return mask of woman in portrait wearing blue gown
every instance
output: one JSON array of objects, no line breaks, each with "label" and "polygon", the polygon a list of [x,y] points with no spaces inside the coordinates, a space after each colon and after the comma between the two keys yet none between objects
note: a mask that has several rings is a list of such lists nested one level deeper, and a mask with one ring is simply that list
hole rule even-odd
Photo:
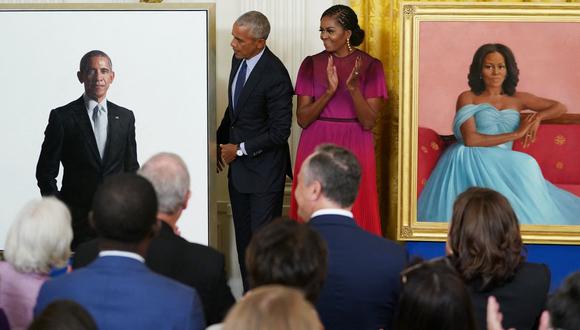
[{"label": "woman in portrait wearing blue gown", "polygon": [[[504,195],[509,201],[522,224],[542,224],[567,225],[580,224],[580,198],[553,185],[544,178],[536,160],[527,154],[511,150],[513,141],[523,139],[524,148],[534,142],[539,125],[542,120],[558,117],[566,112],[566,107],[559,102],[516,90],[519,72],[513,53],[507,46],[500,44],[485,44],[478,49],[474,55],[468,76],[470,90],[460,93],[457,102],[457,110],[453,123],[453,133],[458,141],[446,150],[433,171],[420,196],[418,203],[418,221],[450,221],[453,202],[458,195],[470,187],[475,186],[493,189]],[[525,110],[533,111],[531,115],[522,120],[519,113]]]}]

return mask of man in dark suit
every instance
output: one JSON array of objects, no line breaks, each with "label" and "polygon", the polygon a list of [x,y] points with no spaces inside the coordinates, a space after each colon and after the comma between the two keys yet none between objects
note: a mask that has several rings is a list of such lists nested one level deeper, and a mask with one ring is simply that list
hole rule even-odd
[{"label": "man in dark suit", "polygon": [[[152,270],[196,289],[200,296],[204,309],[205,318],[208,325],[221,322],[229,309],[236,302],[227,283],[224,256],[215,249],[202,245],[188,242],[175,233],[177,229],[177,222],[188,203],[190,196],[190,177],[186,165],[178,155],[170,153],[159,153],[150,158],[141,168],[138,173],[152,183],[158,197],[158,209],[157,218],[161,223],[160,233],[152,241],[146,255],[146,263]],[[99,247],[98,239],[79,245],[74,257],[73,264],[74,269],[86,266],[98,257]]]},{"label": "man in dark suit", "polygon": [[[84,86],[85,92],[79,99],[51,111],[48,124],[45,131],[45,136],[36,170],[36,176],[41,195],[55,195],[66,203],[72,213],[74,238],[72,244],[73,250],[80,243],[97,237],[88,223],[87,217],[95,191],[104,178],[112,174],[124,172],[134,172],[139,168],[136,149],[134,117],[132,112],[111,102],[106,99],[107,91],[115,76],[110,58],[103,51],[93,50],[82,56],[77,77]],[[56,180],[61,162],[63,166],[64,172],[60,192]]]},{"label": "man in dark suit", "polygon": [[298,214],[325,238],[328,248],[328,274],[317,304],[317,310],[326,329],[390,329],[393,313],[396,308],[400,289],[399,275],[408,260],[404,247],[369,233],[357,226],[350,211],[357,195],[361,176],[360,166],[354,155],[346,149],[332,145],[321,145],[304,162],[298,176],[298,183],[295,193],[298,205]]},{"label": "man in dark suit", "polygon": [[231,45],[234,51],[229,82],[228,106],[217,132],[218,152],[218,173],[224,168],[225,164],[229,164],[228,176],[230,197],[233,215],[239,263],[245,290],[248,289],[244,262],[245,250],[254,232],[274,218],[281,215],[285,180],[286,175],[292,176],[289,151],[287,140],[290,135],[293,91],[291,81],[287,71],[283,64],[265,45],[270,29],[268,19],[260,12],[252,11],[240,16],[233,25]]},{"label": "man in dark suit", "polygon": [[41,287],[34,311],[34,315],[39,315],[47,305],[56,300],[66,299],[75,301],[87,309],[97,323],[100,329],[205,329],[205,325],[202,306],[195,289],[189,287],[153,272],[145,266],[143,258],[151,240],[160,228],[156,218],[158,204],[154,188],[148,180],[138,175],[125,173],[112,176],[106,179],[95,194],[91,215],[91,221],[100,238],[100,252],[97,260],[84,268],[48,281]]}]

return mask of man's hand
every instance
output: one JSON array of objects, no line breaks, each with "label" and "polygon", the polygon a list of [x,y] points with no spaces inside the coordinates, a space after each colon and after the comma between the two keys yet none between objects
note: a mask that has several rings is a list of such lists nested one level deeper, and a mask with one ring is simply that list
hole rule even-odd
[{"label": "man's hand", "polygon": [[223,158],[222,159],[221,145],[218,144],[217,147],[217,161],[216,159],[217,167],[217,173],[219,173],[224,170],[225,166],[225,164]]},{"label": "man's hand", "polygon": [[227,164],[229,164],[234,160],[236,159],[236,152],[238,148],[238,144],[222,144],[220,145],[221,149],[221,157],[223,161]]}]

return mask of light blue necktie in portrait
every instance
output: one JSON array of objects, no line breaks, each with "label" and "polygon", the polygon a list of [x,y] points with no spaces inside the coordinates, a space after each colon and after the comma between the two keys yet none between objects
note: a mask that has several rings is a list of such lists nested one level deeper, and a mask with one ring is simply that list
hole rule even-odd
[{"label": "light blue necktie in portrait", "polygon": [[98,105],[93,109],[92,118],[94,126],[94,133],[99,153],[102,159],[104,155],[104,150],[106,142],[107,129],[102,116],[106,115],[104,110]]},{"label": "light blue necktie in portrait", "polygon": [[238,100],[242,90],[245,83],[247,68],[247,64],[245,60],[243,60],[241,67],[238,73],[234,94],[234,111],[236,111]]}]

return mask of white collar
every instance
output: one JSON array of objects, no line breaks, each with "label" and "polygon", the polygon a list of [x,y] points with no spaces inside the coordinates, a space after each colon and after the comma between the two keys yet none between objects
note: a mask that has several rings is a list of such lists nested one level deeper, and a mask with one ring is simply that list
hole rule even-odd
[{"label": "white collar", "polygon": [[107,100],[106,98],[100,103],[90,98],[85,94],[83,92],[83,99],[87,110],[92,116],[92,112],[95,107],[95,106],[99,105],[101,107],[100,108],[104,109],[105,113],[107,112]]},{"label": "white collar", "polygon": [[265,46],[260,52],[251,58],[249,59],[245,59],[245,60],[247,64],[248,68],[247,72],[251,72],[255,66],[262,56],[265,50]]},{"label": "white collar", "polygon": [[127,251],[113,250],[106,250],[99,252],[99,257],[113,256],[130,258],[133,259],[137,260],[143,263],[145,262],[144,258],[140,255],[136,253]]},{"label": "white collar", "polygon": [[338,215],[345,216],[351,218],[353,218],[353,213],[350,211],[342,209],[334,208],[326,208],[324,209],[320,209],[312,213],[311,218],[311,219],[317,216],[326,215]]}]

